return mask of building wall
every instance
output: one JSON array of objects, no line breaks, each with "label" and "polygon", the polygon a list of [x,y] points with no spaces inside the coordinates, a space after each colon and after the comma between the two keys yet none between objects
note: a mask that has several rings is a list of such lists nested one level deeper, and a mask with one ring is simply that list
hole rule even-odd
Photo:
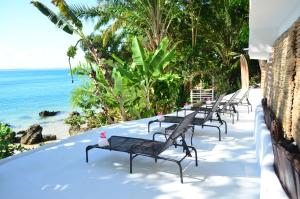
[{"label": "building wall", "polygon": [[265,78],[264,87],[264,94],[267,99],[270,106],[278,119],[282,122],[282,126],[286,137],[289,139],[294,138],[300,147],[300,17],[293,25],[276,40],[273,46],[274,50],[272,57],[272,63],[268,66]]}]

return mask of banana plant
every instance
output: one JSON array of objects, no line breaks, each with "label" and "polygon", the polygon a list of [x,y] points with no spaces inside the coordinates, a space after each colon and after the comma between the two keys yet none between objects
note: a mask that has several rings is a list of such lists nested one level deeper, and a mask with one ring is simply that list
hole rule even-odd
[{"label": "banana plant", "polygon": [[123,76],[127,77],[129,81],[129,85],[137,88],[142,91],[143,95],[145,98],[146,110],[150,111],[151,107],[150,98],[153,93],[153,87],[154,83],[160,79],[163,79],[165,75],[171,75],[167,71],[167,67],[170,63],[174,57],[175,50],[176,44],[169,50],[170,44],[168,38],[164,38],[159,45],[157,49],[153,52],[149,52],[145,51],[139,39],[134,37],[132,41],[132,45],[131,49],[132,53],[132,64],[129,65],[114,55],[114,59],[121,65],[117,68]]},{"label": "banana plant", "polygon": [[122,77],[120,73],[114,69],[112,74],[114,82],[114,86],[110,87],[105,80],[103,74],[100,72],[97,77],[103,79],[100,82],[101,87],[106,91],[102,93],[102,100],[105,100],[111,107],[115,107],[120,110],[118,112],[122,121],[126,121],[128,117],[127,118],[126,108],[128,104],[132,104],[130,102],[133,100],[134,92],[130,92],[130,88],[126,87],[126,78]]},{"label": "banana plant", "polygon": [[[109,108],[108,111],[113,110],[118,110],[114,111],[114,115],[119,115],[116,117],[120,119],[125,122],[128,118],[128,113],[133,113],[133,107],[136,103],[136,100],[140,97],[136,93],[132,88],[127,86],[128,79],[120,74],[115,68],[112,73],[112,78],[114,82],[113,86],[110,86],[106,80],[102,71],[98,69],[96,65],[90,64],[81,64],[72,70],[77,75],[86,78],[91,69],[95,71],[95,78],[97,81],[97,86],[101,93],[101,94],[95,96],[93,91],[91,92],[85,92],[86,95],[88,95],[88,99],[98,99],[93,101],[89,100],[95,103],[91,103],[92,107],[88,107],[88,109],[92,109],[94,106],[96,109],[99,104],[103,105],[104,104]],[[111,61],[108,60],[107,63],[111,65]],[[140,116],[135,113],[133,114],[138,117]],[[85,100],[80,99],[79,102],[83,101]]]}]

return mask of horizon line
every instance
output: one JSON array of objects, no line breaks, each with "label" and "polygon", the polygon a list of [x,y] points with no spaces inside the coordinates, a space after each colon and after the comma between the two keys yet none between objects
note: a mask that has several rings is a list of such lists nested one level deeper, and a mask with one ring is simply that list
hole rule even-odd
[{"label": "horizon line", "polygon": [[69,70],[69,68],[54,67],[52,68],[0,68],[0,72],[1,71],[7,70],[5,71],[12,70]]}]

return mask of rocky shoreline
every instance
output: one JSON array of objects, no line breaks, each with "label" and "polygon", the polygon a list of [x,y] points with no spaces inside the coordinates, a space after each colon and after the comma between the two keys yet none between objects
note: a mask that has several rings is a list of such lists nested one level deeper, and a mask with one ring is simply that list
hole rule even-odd
[{"label": "rocky shoreline", "polygon": [[[28,145],[36,145],[51,141],[62,139],[69,136],[69,131],[70,125],[64,123],[64,119],[60,119],[62,120],[54,121],[40,122],[33,124],[28,127],[25,128],[25,127],[17,129],[13,129],[14,131],[12,135],[14,140],[15,144]],[[62,113],[61,111],[48,111],[46,110],[39,113],[39,117],[42,118],[54,117]],[[9,123],[8,126],[10,126]]]},{"label": "rocky shoreline", "polygon": [[84,125],[82,126],[78,126],[68,122],[68,121],[81,116],[79,112],[75,111],[70,112],[52,111],[48,111],[46,110],[39,113],[40,120],[34,122],[30,124],[24,125],[18,128],[14,128],[11,124],[5,124],[13,129],[12,138],[15,144],[24,147],[28,149],[32,149],[42,145],[46,143],[55,141],[56,140],[60,140],[68,137],[85,131],[91,129]]},{"label": "rocky shoreline", "polygon": [[56,135],[43,135],[42,132],[43,128],[42,126],[38,124],[33,124],[35,125],[31,125],[28,129],[24,131],[20,131],[16,133],[13,133],[15,143],[18,143],[28,145],[38,144],[44,142],[55,140],[57,139]]}]

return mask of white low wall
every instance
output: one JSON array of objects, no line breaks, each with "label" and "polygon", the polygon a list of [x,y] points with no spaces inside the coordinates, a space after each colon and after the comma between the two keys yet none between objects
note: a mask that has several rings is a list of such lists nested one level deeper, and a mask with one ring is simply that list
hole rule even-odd
[{"label": "white low wall", "polygon": [[255,120],[254,135],[256,146],[256,155],[258,163],[260,167],[261,176],[260,189],[260,199],[284,199],[288,197],[282,187],[273,167],[274,158],[271,139],[270,132],[266,126],[264,119],[263,111],[261,106],[257,106],[255,114]]}]

